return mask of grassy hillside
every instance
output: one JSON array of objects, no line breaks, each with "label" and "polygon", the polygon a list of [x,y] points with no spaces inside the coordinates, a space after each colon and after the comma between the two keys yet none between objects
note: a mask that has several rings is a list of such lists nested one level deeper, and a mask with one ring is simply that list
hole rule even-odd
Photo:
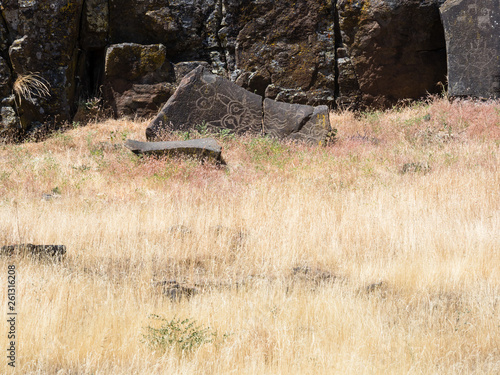
[{"label": "grassy hillside", "polygon": [[[226,169],[188,159],[138,158],[119,145],[126,138],[144,140],[145,122],[107,120],[73,128],[38,143],[0,144],[0,245],[19,243],[65,244],[69,252],[62,262],[0,257],[1,280],[6,281],[8,265],[16,264],[17,279],[18,340],[16,369],[18,373],[59,374],[305,374],[500,373],[500,103],[435,100],[389,111],[357,114],[348,111],[331,115],[332,125],[338,128],[337,142],[322,149],[261,138],[213,134],[222,144]],[[7,320],[7,294],[1,291],[0,317]],[[6,323],[0,331],[0,349],[8,348]],[[12,373],[4,354],[0,358],[0,373]],[[172,140],[203,135],[195,132],[172,134]]]}]

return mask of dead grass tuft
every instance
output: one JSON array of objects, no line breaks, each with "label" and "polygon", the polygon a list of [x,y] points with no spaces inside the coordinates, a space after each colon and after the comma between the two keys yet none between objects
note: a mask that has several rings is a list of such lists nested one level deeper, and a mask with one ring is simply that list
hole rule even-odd
[{"label": "dead grass tuft", "polygon": [[19,75],[15,81],[13,87],[13,91],[19,98],[23,98],[29,102],[34,103],[34,98],[45,98],[50,96],[50,83],[37,73],[30,73],[23,75]]}]

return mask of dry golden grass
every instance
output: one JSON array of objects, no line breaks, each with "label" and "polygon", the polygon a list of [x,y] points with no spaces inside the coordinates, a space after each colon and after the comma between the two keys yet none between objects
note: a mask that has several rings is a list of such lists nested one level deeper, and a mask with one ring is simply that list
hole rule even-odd
[{"label": "dry golden grass", "polygon": [[[332,123],[338,128],[338,142],[323,149],[250,137],[220,137],[227,169],[182,159],[138,159],[125,150],[101,142],[119,143],[126,137],[143,140],[146,123],[109,120],[54,135],[44,142],[0,146],[0,245],[17,243],[66,244],[69,253],[62,263],[0,257],[1,278],[6,281],[8,264],[17,264],[18,334],[17,373],[60,374],[403,374],[500,374],[500,104],[435,99],[409,107],[358,115],[348,112],[331,114]],[[182,354],[175,347],[155,351],[143,341],[150,314],[191,319],[217,333],[217,339]],[[170,280],[198,290],[194,297],[173,301],[161,291],[160,282]],[[7,292],[1,291],[0,316],[7,320]],[[12,373],[3,354],[0,358],[0,373]],[[0,348],[7,349],[6,324],[0,333]],[[54,199],[42,199],[42,193],[52,193]]]}]

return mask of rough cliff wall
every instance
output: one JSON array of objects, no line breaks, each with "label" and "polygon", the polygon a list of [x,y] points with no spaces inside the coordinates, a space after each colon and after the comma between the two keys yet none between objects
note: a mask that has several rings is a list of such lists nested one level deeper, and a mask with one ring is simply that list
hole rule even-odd
[{"label": "rough cliff wall", "polygon": [[[446,83],[446,45],[439,9],[441,0],[181,0],[4,0],[1,4],[0,37],[0,132],[26,131],[47,123],[72,122],[79,103],[94,97],[103,97],[105,105],[111,108],[116,116],[153,116],[173,93],[181,77],[199,65],[204,65],[216,73],[232,80],[248,90],[269,98],[290,103],[336,106],[386,106],[407,98],[415,99],[440,90],[439,83]],[[50,88],[50,97],[34,90],[30,99],[13,89],[15,82],[33,72]]]}]

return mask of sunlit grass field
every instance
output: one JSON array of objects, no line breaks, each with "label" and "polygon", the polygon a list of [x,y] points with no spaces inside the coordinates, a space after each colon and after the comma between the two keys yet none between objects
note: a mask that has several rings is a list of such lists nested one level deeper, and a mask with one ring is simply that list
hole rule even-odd
[{"label": "sunlit grass field", "polygon": [[[68,254],[60,261],[0,256],[1,301],[0,373],[41,374],[500,374],[500,103],[432,99],[384,112],[331,112],[331,123],[338,131],[335,143],[319,148],[258,137],[205,134],[205,130],[171,134],[174,140],[212,136],[222,144],[225,168],[185,158],[138,158],[120,145],[126,138],[145,140],[146,121],[110,120],[74,125],[72,129],[54,134],[44,141],[0,145],[0,246],[21,243],[66,245]],[[7,266],[16,264],[17,349],[16,368],[7,367]]]}]

